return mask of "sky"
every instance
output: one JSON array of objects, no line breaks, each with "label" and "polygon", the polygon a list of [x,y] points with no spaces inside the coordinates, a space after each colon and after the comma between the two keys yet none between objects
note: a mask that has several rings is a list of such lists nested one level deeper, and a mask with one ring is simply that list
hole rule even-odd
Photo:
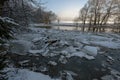
[{"label": "sky", "polygon": [[46,4],[44,5],[48,11],[49,10],[50,10],[54,12],[55,14],[56,12],[56,14],[60,19],[65,20],[72,20],[76,17],[78,16],[80,10],[85,4],[86,2],[87,4],[87,0],[41,0],[43,1],[41,2]]}]

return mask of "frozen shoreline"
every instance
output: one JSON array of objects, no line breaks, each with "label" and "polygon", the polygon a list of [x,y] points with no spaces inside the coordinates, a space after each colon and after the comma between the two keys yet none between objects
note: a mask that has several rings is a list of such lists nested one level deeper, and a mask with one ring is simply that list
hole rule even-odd
[{"label": "frozen shoreline", "polygon": [[[26,61],[26,57],[34,56],[38,57],[38,61],[40,56],[44,57],[43,58],[43,64],[44,62],[44,58],[48,60],[48,61],[47,65],[56,66],[60,65],[61,64],[66,66],[67,68],[68,62],[70,66],[71,63],[68,61],[74,59],[74,57],[76,57],[82,61],[83,61],[81,65],[79,64],[81,67],[85,65],[84,64],[96,67],[98,67],[98,68],[103,65],[104,66],[100,68],[103,69],[106,64],[97,62],[99,63],[96,64],[94,61],[99,61],[99,57],[100,56],[97,56],[102,54],[103,56],[108,53],[106,53],[107,49],[110,50],[115,50],[119,51],[120,47],[120,36],[117,34],[98,33],[84,33],[77,31],[68,31],[51,29],[35,28],[29,28],[29,32],[26,32],[22,34],[16,36],[16,40],[11,40],[10,43],[10,52],[13,53],[24,56],[24,58],[20,58],[24,60],[25,57],[25,61],[20,61],[20,65],[22,65],[22,66],[26,64],[27,65],[30,61],[28,57]],[[116,60],[113,56],[109,55],[107,55],[107,61],[109,64],[113,64],[113,61]],[[103,77],[103,80],[107,80],[108,79],[104,79],[108,76],[106,75],[107,76]],[[70,73],[68,73],[70,79]],[[91,68],[86,66],[85,66],[87,68]],[[38,63],[36,62],[33,64]],[[77,63],[76,66],[74,67],[77,67]],[[50,60],[47,59],[51,58],[50,59]],[[88,62],[91,61],[91,63]],[[49,80],[51,80],[50,77]],[[19,62],[19,57],[18,60]],[[36,59],[35,62],[37,59],[36,57]],[[85,63],[84,61],[85,58]],[[100,61],[101,62],[102,62],[102,60]],[[32,68],[35,69],[37,68]],[[89,69],[90,70],[93,68]],[[39,64],[35,64],[37,65]],[[99,66],[95,66],[97,65]],[[18,76],[17,74],[16,76]],[[14,78],[16,78],[15,76]],[[102,50],[103,49],[105,50]],[[28,55],[30,56],[27,56]],[[91,65],[92,64],[94,65]],[[104,73],[104,70],[103,71]]]},{"label": "frozen shoreline", "polygon": [[[14,52],[14,51],[18,49],[13,50],[15,49],[14,48],[17,48],[20,46],[23,46],[23,53],[29,52],[36,53],[40,53],[45,51],[49,51],[45,53],[48,53],[50,51],[54,51],[54,52],[58,49],[56,48],[61,49],[57,52],[63,52],[61,51],[65,52],[66,50],[66,53],[75,53],[75,54],[82,51],[83,52],[86,54],[94,56],[95,54],[96,56],[99,50],[101,46],[102,47],[103,47],[111,49],[120,49],[120,36],[117,34],[101,33],[84,33],[77,31],[69,31],[59,30],[51,29],[35,28],[29,28],[30,32],[22,34],[16,36],[17,40],[13,40],[10,42],[13,47],[9,50],[13,51],[13,53],[19,53],[18,51]],[[17,47],[14,47],[15,45]]]}]

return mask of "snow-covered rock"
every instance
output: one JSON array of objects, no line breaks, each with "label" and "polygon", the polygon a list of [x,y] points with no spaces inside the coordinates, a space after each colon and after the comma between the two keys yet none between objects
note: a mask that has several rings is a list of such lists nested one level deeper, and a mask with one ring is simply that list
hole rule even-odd
[{"label": "snow-covered rock", "polygon": [[7,75],[8,80],[60,80],[58,79],[53,79],[48,76],[49,75],[44,75],[44,74],[30,71],[26,69],[21,69],[11,68],[13,69],[10,68],[7,70],[7,72],[8,70]]},{"label": "snow-covered rock", "polygon": [[64,71],[74,76],[77,76],[78,74],[71,71],[66,70]]},{"label": "snow-covered rock", "polygon": [[74,80],[71,73],[67,72],[68,71],[64,71],[62,72],[61,73],[61,80]]},{"label": "snow-covered rock", "polygon": [[65,56],[61,55],[59,59],[59,62],[63,64],[66,64],[67,62],[67,60]]},{"label": "snow-covered rock", "polygon": [[55,66],[57,65],[57,63],[53,61],[49,61],[48,64]]}]

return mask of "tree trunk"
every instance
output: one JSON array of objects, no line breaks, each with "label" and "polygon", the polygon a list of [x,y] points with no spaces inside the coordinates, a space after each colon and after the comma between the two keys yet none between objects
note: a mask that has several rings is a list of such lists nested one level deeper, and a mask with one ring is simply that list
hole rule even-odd
[{"label": "tree trunk", "polygon": [[28,27],[29,23],[28,25],[28,21],[27,14],[25,8],[24,0],[22,0],[22,5],[24,14],[24,18],[25,22],[24,25]]},{"label": "tree trunk", "polygon": [[5,2],[9,0],[0,0],[0,16],[2,16],[2,12],[3,8]]},{"label": "tree trunk", "polygon": [[3,3],[0,2],[0,16],[2,16],[2,15]]},{"label": "tree trunk", "polygon": [[89,22],[89,26],[88,31],[90,31],[91,30],[92,20],[93,15],[91,14]]}]

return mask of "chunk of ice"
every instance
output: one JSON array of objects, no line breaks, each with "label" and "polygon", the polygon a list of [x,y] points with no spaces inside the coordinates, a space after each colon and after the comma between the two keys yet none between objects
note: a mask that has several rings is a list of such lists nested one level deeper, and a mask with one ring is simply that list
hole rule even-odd
[{"label": "chunk of ice", "polygon": [[98,51],[98,47],[89,46],[85,46],[82,51],[88,54],[88,55],[95,56],[96,56]]}]

